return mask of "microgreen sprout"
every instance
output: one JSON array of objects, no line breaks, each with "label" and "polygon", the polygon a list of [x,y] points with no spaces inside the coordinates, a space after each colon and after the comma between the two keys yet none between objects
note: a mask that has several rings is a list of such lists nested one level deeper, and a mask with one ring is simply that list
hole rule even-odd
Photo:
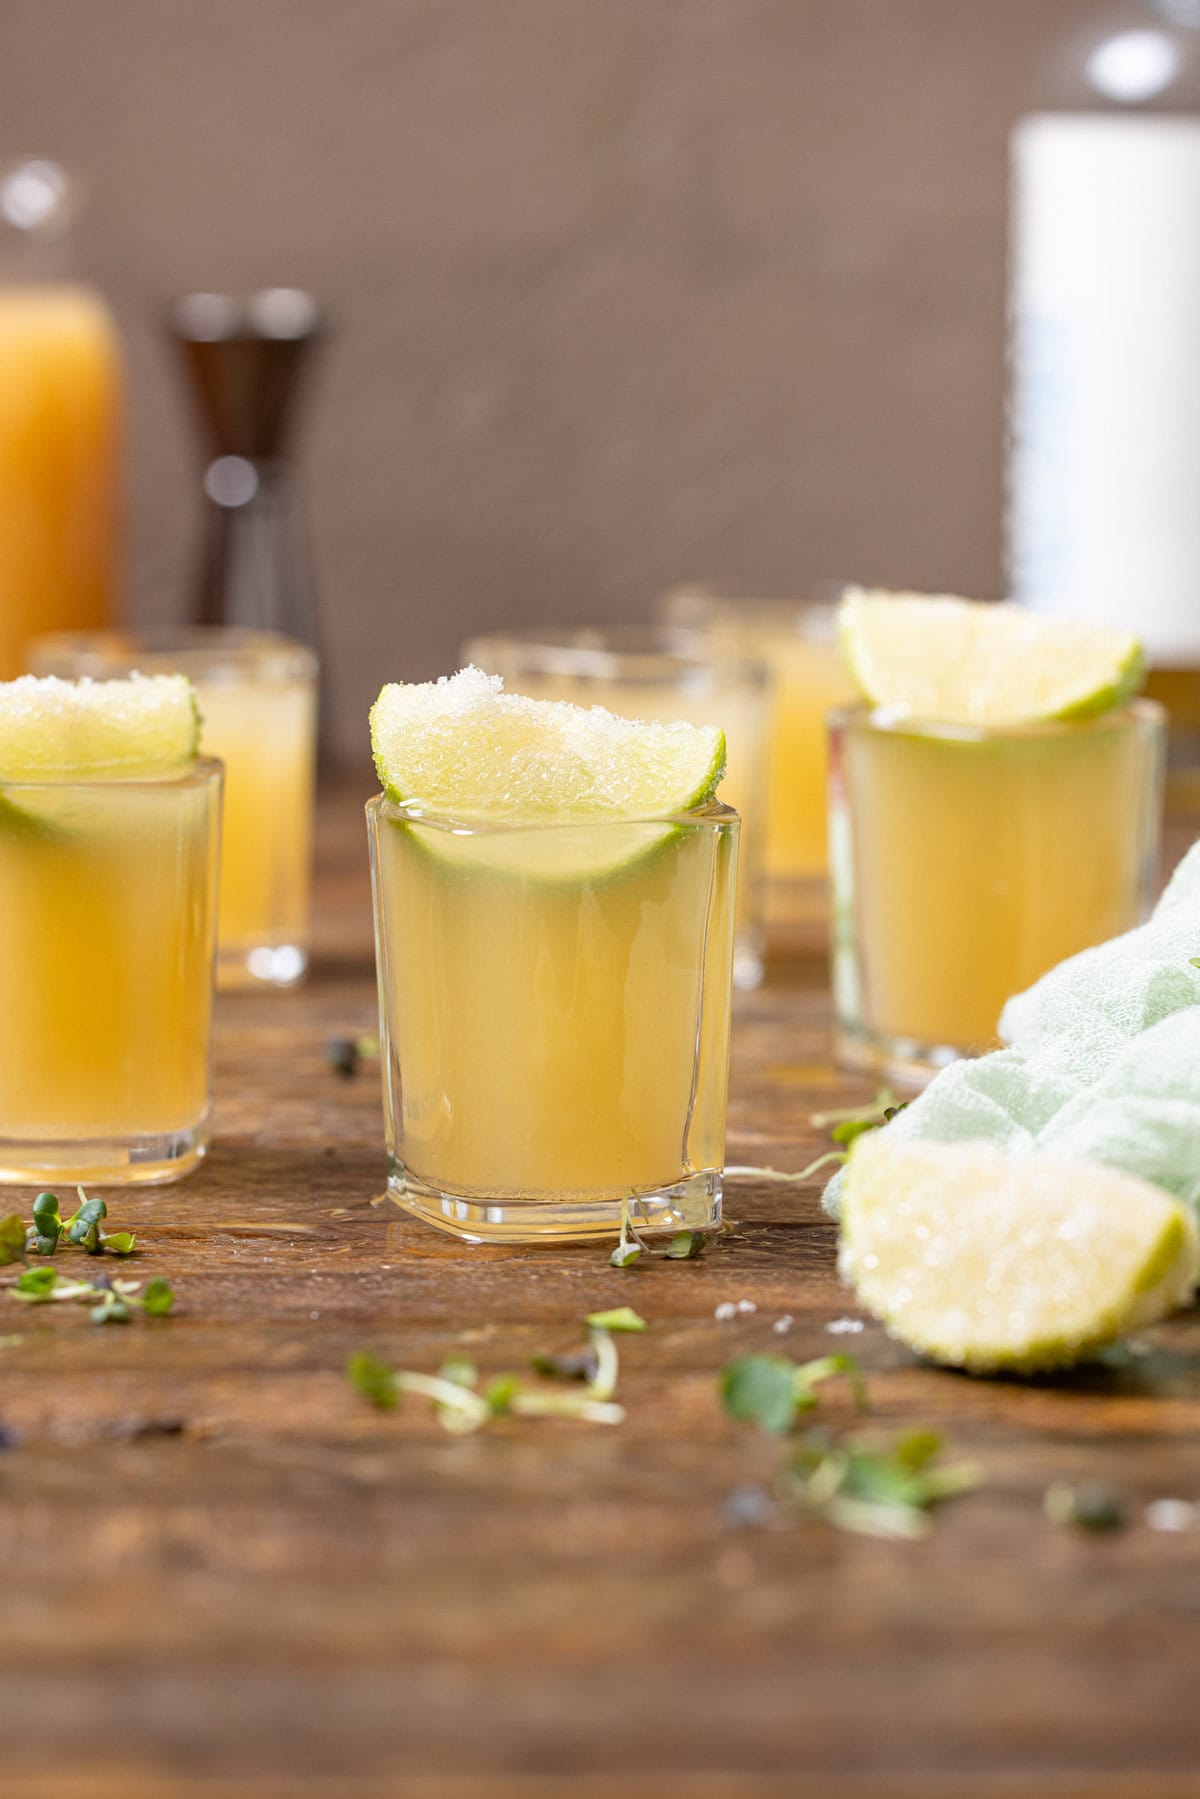
[{"label": "microgreen sprout", "polygon": [[109,1278],[101,1275],[94,1279],[74,1279],[47,1265],[25,1269],[11,1290],[15,1298],[27,1304],[34,1304],[81,1301],[90,1303],[92,1321],[96,1323],[127,1322],[135,1308],[152,1317],[165,1317],[172,1309],[175,1294],[163,1278],[152,1279],[143,1290],[140,1282]]},{"label": "microgreen sprout", "polygon": [[851,1146],[858,1136],[889,1123],[906,1106],[886,1087],[879,1090],[870,1105],[811,1114],[809,1121],[814,1128],[828,1130],[835,1147],[823,1153],[798,1172],[783,1172],[770,1167],[751,1165],[728,1165],[725,1170],[727,1177],[744,1176],[785,1183],[805,1183],[827,1166],[842,1165],[846,1160]]},{"label": "microgreen sprout", "polygon": [[346,1371],[350,1385],[379,1410],[394,1410],[405,1393],[431,1399],[438,1421],[451,1434],[470,1434],[502,1416],[566,1417],[592,1423],[615,1424],[624,1421],[624,1407],[614,1402],[619,1363],[612,1330],[641,1331],[646,1324],[627,1307],[609,1314],[595,1314],[590,1320],[587,1350],[568,1356],[537,1355],[531,1364],[541,1374],[584,1383],[583,1392],[556,1392],[549,1388],[524,1386],[517,1375],[508,1371],[494,1376],[480,1391],[478,1370],[462,1357],[449,1357],[436,1377],[391,1367],[366,1351],[351,1355]]},{"label": "microgreen sprout", "polygon": [[783,1502],[843,1530],[884,1538],[909,1540],[926,1536],[931,1528],[930,1510],[943,1501],[976,1489],[983,1475],[972,1463],[940,1464],[942,1441],[936,1433],[924,1430],[909,1431],[890,1441],[866,1435],[836,1437],[822,1430],[805,1432],[776,1487]]},{"label": "microgreen sprout", "polygon": [[656,1245],[653,1240],[648,1241],[639,1231],[633,1217],[630,1200],[627,1198],[622,1202],[619,1243],[609,1256],[612,1266],[623,1268],[633,1266],[643,1255],[676,1260],[696,1259],[703,1254],[708,1242],[708,1235],[701,1230],[682,1229],[673,1233],[664,1245]]},{"label": "microgreen sprout", "polygon": [[[104,1199],[88,1197],[81,1185],[77,1190],[80,1205],[67,1220],[62,1219],[57,1194],[47,1191],[38,1194],[33,1203],[31,1226],[25,1232],[23,1255],[50,1256],[56,1254],[61,1243],[68,1243],[93,1256],[107,1250],[122,1256],[132,1254],[136,1245],[136,1235],[130,1231],[108,1232],[102,1228],[108,1213]],[[0,1232],[12,1221],[0,1221]]]},{"label": "microgreen sprout", "polygon": [[735,1419],[755,1420],[766,1433],[782,1435],[791,1429],[799,1413],[813,1409],[817,1403],[816,1387],[832,1378],[845,1375],[857,1410],[867,1410],[866,1388],[859,1363],[846,1354],[829,1355],[801,1364],[781,1355],[750,1354],[727,1364],[720,1374],[720,1391],[726,1409]]}]

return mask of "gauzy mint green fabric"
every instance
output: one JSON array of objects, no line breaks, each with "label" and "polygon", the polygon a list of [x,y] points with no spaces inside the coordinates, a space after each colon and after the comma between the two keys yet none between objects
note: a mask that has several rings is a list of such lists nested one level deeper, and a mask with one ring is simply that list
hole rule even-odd
[{"label": "gauzy mint green fabric", "polygon": [[[1148,923],[1065,961],[1004,1007],[999,1032],[1007,1047],[983,1057],[950,1065],[886,1128],[900,1136],[947,1142],[983,1138],[1012,1153],[1043,1151],[1062,1159],[1099,1162],[1150,1180],[1200,1208],[1200,969],[1190,964],[1200,953],[1200,842],[1183,859]],[[841,1173],[825,1189],[824,1207],[838,1216]]]}]

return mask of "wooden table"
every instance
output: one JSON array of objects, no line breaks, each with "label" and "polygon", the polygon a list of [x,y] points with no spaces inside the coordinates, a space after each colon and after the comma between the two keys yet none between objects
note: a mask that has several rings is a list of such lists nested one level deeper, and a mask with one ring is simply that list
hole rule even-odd
[{"label": "wooden table", "polygon": [[[362,787],[325,800],[320,837],[316,968],[299,993],[222,999],[218,1031],[216,1146],[205,1169],[180,1188],[112,1198],[113,1215],[145,1232],[141,1273],[164,1272],[177,1288],[176,1318],[96,1329],[81,1308],[6,1305],[1,1416],[19,1440],[0,1457],[5,1564],[1,1642],[6,1714],[0,1792],[27,1795],[233,1795],[538,1799],[542,1795],[1006,1795],[1125,1799],[1200,1792],[1196,1683],[1200,1668],[1200,1536],[1154,1534],[1140,1516],[1154,1496],[1200,1496],[1200,1333],[1193,1315],[1152,1332],[1153,1355],[1036,1386],[977,1381],[923,1367],[873,1326],[850,1340],[825,1328],[856,1309],[835,1279],[835,1233],[818,1208],[817,1191],[738,1181],[727,1199],[735,1229],[700,1261],[611,1270],[605,1250],[470,1250],[413,1224],[380,1198],[384,1169],[377,1071],[342,1080],[324,1063],[325,1038],[375,1028]],[[724,1361],[757,1347],[808,1358],[849,1343],[866,1365],[875,1416],[885,1424],[934,1424],[987,1471],[984,1489],[945,1508],[930,1539],[906,1546],[853,1537],[802,1521],[734,1529],[723,1508],[731,1490],[769,1478],[784,1448],[722,1415],[714,1381]],[[400,1414],[376,1414],[347,1387],[342,1368],[357,1347],[432,1372],[450,1349],[466,1349],[487,1372],[521,1367],[535,1350],[573,1346],[586,1311],[631,1302],[651,1321],[646,1336],[621,1339],[623,1427],[520,1420],[456,1441],[414,1400]],[[796,1169],[820,1147],[808,1113],[865,1093],[830,1070],[822,967],[795,965],[738,1008],[729,1159]],[[1132,1527],[1101,1539],[1051,1527],[1041,1509],[1047,1482],[1091,1476],[1117,1483],[1131,1500]],[[715,1307],[742,1298],[757,1309],[718,1323]],[[824,1415],[842,1424],[847,1402],[830,1389]]]}]

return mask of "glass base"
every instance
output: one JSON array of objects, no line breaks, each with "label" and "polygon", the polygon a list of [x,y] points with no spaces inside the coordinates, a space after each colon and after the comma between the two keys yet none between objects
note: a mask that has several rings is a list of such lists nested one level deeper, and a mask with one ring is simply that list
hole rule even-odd
[{"label": "glass base", "polygon": [[219,946],[217,958],[217,985],[220,990],[252,990],[264,987],[291,987],[302,981],[308,966],[308,952],[302,946],[291,944]]},{"label": "glass base", "polygon": [[179,1180],[200,1165],[208,1145],[208,1117],[193,1127],[168,1134],[115,1139],[39,1140],[0,1137],[0,1185],[28,1185],[81,1184],[87,1186],[124,1186],[162,1184]]},{"label": "glass base", "polygon": [[905,1038],[892,1038],[863,1029],[839,1024],[835,1029],[834,1058],[837,1065],[848,1071],[869,1073],[889,1084],[917,1089],[923,1088],[942,1068],[975,1052],[947,1045],[929,1045]]},{"label": "glass base", "polygon": [[[541,1199],[465,1197],[430,1186],[394,1160],[387,1187],[394,1200],[417,1218],[464,1241],[475,1243],[544,1243],[618,1238],[623,1207],[621,1199]],[[628,1198],[630,1218],[643,1237],[686,1230],[715,1231],[721,1224],[723,1170],[702,1171],[674,1184]]]}]

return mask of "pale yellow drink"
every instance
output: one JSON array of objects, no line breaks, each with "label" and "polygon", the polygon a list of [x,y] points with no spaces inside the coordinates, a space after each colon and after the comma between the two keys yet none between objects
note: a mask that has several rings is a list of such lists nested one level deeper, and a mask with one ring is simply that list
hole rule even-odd
[{"label": "pale yellow drink", "polygon": [[735,926],[734,982],[738,987],[755,987],[762,978],[763,938],[763,888],[767,806],[767,730],[770,696],[766,670],[756,661],[742,657],[711,657],[670,646],[666,631],[651,627],[615,627],[488,635],[463,646],[463,660],[503,677],[508,688],[535,698],[604,708],[629,719],[680,720],[721,727],[726,737],[727,759],[720,797],[737,811],[740,819]]},{"label": "pale yellow drink", "polygon": [[316,730],[316,661],[308,648],[273,634],[218,628],[134,635],[114,634],[48,636],[31,646],[30,660],[34,673],[112,678],[131,671],[186,673],[194,684],[202,717],[204,749],[224,761],[226,773],[221,869],[218,974],[223,987],[267,982],[286,986],[300,977],[306,967]]},{"label": "pale yellow drink", "polygon": [[653,1196],[647,1216],[677,1203],[684,1223],[699,1196],[719,1210],[728,1066],[730,964],[737,816],[715,804],[670,821],[486,826],[417,819],[380,797],[368,807],[374,868],[388,1142],[404,1202],[433,1221],[480,1237],[612,1234],[624,1199]]},{"label": "pale yellow drink", "polygon": [[197,682],[205,748],[222,759],[227,768],[219,916],[220,973],[235,982],[242,971],[271,978],[270,970],[281,962],[280,951],[294,951],[291,979],[302,973],[307,939],[316,724],[314,687],[311,679],[235,681],[201,680]]},{"label": "pale yellow drink", "polygon": [[1160,803],[1163,724],[1159,708],[1140,703],[1088,723],[1031,725],[989,730],[894,722],[861,708],[845,714],[834,730],[836,978],[840,1049],[843,1059],[899,1073],[993,1046],[1003,1002],[1069,955],[1128,929],[1144,914],[1152,888]]},{"label": "pale yellow drink", "polygon": [[736,598],[702,588],[682,588],[663,598],[663,617],[683,633],[695,633],[718,656],[750,656],[764,663],[773,679],[768,727],[765,869],[768,925],[787,925],[809,917],[828,869],[828,773],[826,719],[831,709],[848,703],[855,691],[838,653],[835,638],[835,607],[817,602]]},{"label": "pale yellow drink", "polygon": [[61,1174],[76,1181],[156,1181],[183,1173],[203,1154],[208,1110],[209,1045],[220,808],[220,765],[198,760],[177,776],[129,781],[50,781],[4,784],[0,797],[0,1181],[40,1181]]},{"label": "pale yellow drink", "polygon": [[80,284],[14,285],[0,285],[0,680],[20,674],[25,643],[37,632],[99,626],[109,619],[117,573],[117,471],[120,375],[117,339],[109,313],[98,295]]}]

